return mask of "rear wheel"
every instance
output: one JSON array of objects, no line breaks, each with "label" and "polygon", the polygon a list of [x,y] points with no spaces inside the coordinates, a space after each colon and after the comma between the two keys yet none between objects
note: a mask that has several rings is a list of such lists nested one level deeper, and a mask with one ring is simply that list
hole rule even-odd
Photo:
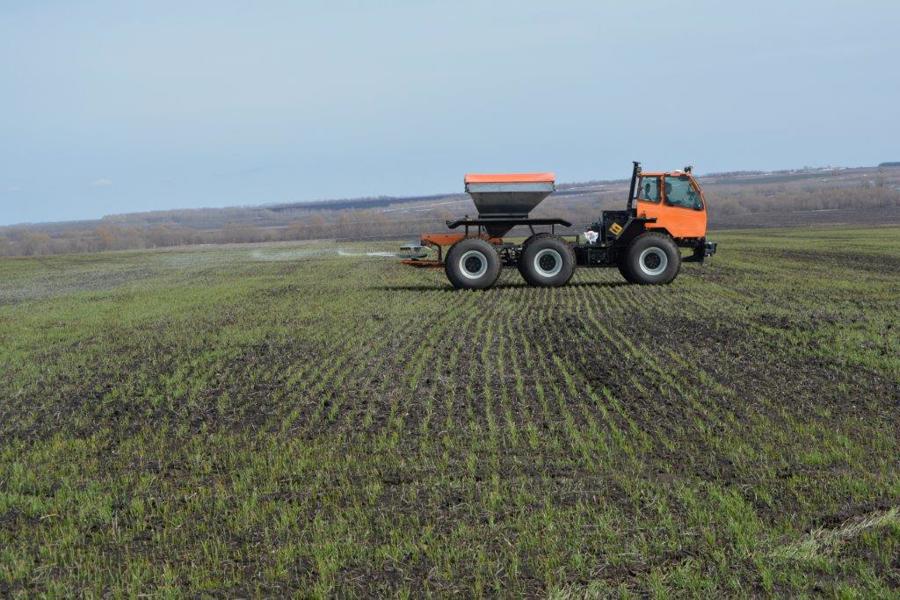
[{"label": "rear wheel", "polygon": [[674,280],[680,270],[681,260],[680,252],[671,237],[665,234],[649,232],[640,235],[633,240],[620,260],[619,269],[628,282],[642,284],[667,284]]},{"label": "rear wheel", "polygon": [[447,253],[445,261],[445,272],[452,285],[458,289],[485,289],[493,285],[499,276],[501,266],[498,254],[494,247],[486,241],[478,238],[465,238],[454,244]]},{"label": "rear wheel", "polygon": [[518,266],[520,273],[527,283],[534,286],[561,286],[566,284],[572,276],[576,265],[575,255],[570,245],[560,238],[551,236],[533,237],[524,245],[519,257]]}]

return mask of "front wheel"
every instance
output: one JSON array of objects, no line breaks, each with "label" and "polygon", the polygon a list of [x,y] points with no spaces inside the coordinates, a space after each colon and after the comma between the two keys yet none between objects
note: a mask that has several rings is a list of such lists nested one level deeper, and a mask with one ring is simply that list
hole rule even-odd
[{"label": "front wheel", "polygon": [[626,280],[632,283],[645,284],[667,284],[674,280],[680,270],[681,262],[681,256],[678,248],[670,236],[661,233],[649,232],[640,235],[633,240],[620,260],[619,268]]},{"label": "front wheel", "polygon": [[454,244],[447,253],[445,260],[445,272],[452,285],[458,289],[483,289],[491,287],[499,276],[501,267],[498,253],[492,245],[483,239],[473,238],[465,238]]}]

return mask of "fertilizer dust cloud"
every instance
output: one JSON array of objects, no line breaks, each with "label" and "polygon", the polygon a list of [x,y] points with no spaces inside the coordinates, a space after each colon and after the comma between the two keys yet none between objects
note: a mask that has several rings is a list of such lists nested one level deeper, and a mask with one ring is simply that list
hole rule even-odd
[{"label": "fertilizer dust cloud", "polygon": [[368,252],[356,252],[338,248],[334,249],[320,248],[322,249],[305,249],[274,251],[270,251],[256,250],[251,253],[251,257],[256,260],[267,261],[281,261],[298,260],[312,258],[319,258],[331,256],[350,257],[397,258],[399,255],[395,252],[380,251]]}]

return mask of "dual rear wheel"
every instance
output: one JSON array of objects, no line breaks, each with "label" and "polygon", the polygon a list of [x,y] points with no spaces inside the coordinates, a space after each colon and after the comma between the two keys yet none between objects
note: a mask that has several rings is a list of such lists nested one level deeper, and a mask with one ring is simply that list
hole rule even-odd
[{"label": "dual rear wheel", "polygon": [[530,238],[523,244],[518,263],[518,269],[523,278],[529,285],[544,287],[556,287],[564,285],[572,278],[576,265],[576,260],[574,252],[569,244],[559,237],[546,234],[536,234]]},{"label": "dual rear wheel", "polygon": [[[537,234],[525,241],[519,256],[518,268],[523,278],[530,285],[548,287],[565,285],[570,279],[576,266],[575,255],[570,245],[560,238],[546,234]],[[466,238],[453,245],[448,252],[445,261],[445,272],[452,285],[458,289],[485,289],[490,287],[497,281],[501,268],[500,257],[495,247],[485,240],[477,238]]]}]

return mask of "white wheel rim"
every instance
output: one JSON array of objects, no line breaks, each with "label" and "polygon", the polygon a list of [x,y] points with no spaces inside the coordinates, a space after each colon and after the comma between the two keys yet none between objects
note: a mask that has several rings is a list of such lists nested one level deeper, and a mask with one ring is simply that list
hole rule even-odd
[{"label": "white wheel rim", "polygon": [[[487,258],[481,251],[475,250],[469,250],[460,257],[458,264],[460,273],[465,277],[472,280],[476,280],[484,276],[488,269],[488,262]],[[478,266],[476,270],[470,270],[466,264],[475,265],[474,260],[478,261]]]},{"label": "white wheel rim", "polygon": [[[666,270],[668,263],[668,258],[664,250],[658,247],[651,247],[642,251],[639,257],[639,267],[644,274],[651,276],[657,276],[661,274]],[[648,266],[648,261],[655,266]]]},{"label": "white wheel rim", "polygon": [[[553,277],[561,272],[563,265],[562,257],[556,249],[546,248],[539,251],[535,256],[533,264],[536,272],[543,277]],[[546,269],[541,264],[541,260],[552,258],[553,262],[552,268]]]}]

